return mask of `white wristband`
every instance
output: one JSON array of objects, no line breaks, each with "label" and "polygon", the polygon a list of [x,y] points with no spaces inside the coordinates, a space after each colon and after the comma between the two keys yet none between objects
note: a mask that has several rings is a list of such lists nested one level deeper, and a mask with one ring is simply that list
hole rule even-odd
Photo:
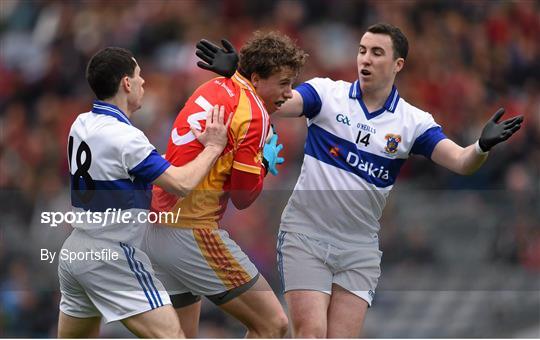
[{"label": "white wristband", "polygon": [[489,149],[488,151],[483,151],[481,148],[479,144],[479,140],[477,140],[474,145],[475,145],[475,150],[477,154],[482,155],[486,155],[489,153]]}]

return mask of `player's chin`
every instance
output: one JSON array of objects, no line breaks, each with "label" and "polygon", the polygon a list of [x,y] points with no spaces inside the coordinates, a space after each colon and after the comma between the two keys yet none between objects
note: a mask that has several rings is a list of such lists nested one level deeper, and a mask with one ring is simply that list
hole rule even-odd
[{"label": "player's chin", "polygon": [[360,85],[361,89],[363,92],[371,90],[371,89],[376,87],[376,84],[373,78],[374,77],[361,77],[360,80]]},{"label": "player's chin", "polygon": [[364,83],[371,82],[373,80],[373,76],[371,74],[367,75],[365,75],[361,74],[360,77],[360,81]]},{"label": "player's chin", "polygon": [[273,110],[275,111],[279,110],[281,107],[285,102],[286,101],[277,101],[279,102],[275,102],[274,105],[275,109]]},{"label": "player's chin", "polygon": [[267,108],[267,112],[270,114],[271,114],[277,111],[279,108],[276,104],[272,104]]}]

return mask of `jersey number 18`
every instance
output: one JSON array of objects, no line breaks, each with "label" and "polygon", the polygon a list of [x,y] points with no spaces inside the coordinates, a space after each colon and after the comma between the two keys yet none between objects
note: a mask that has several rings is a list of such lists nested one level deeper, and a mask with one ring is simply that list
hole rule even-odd
[{"label": "jersey number 18", "polygon": [[[92,159],[91,150],[87,143],[81,141],[76,153],[76,159],[77,167],[73,177],[72,187],[73,191],[79,198],[82,202],[87,203],[91,200],[94,194],[95,187],[95,183],[88,171],[89,171]],[[74,138],[70,135],[68,146],[68,157],[70,172],[71,170]],[[79,179],[82,178],[86,187],[84,191],[80,189]],[[84,161],[83,163],[82,156],[84,152]]]}]

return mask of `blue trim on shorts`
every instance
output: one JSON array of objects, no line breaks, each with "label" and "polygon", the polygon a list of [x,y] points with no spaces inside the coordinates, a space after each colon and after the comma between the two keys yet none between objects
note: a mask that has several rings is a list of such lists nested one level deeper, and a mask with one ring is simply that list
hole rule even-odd
[{"label": "blue trim on shorts", "polygon": [[[163,304],[159,305],[156,295],[159,296],[159,293],[155,287],[151,278],[151,275],[145,270],[140,261],[135,259],[134,254],[135,256],[135,249],[134,247],[130,247],[132,251],[131,252],[132,260],[134,261],[136,269],[140,272],[143,278],[143,280],[148,288],[151,294],[154,303],[156,307],[155,308],[162,306],[163,306]],[[153,290],[149,282],[150,281],[153,287]],[[141,267],[137,266],[140,264]]]},{"label": "blue trim on shorts", "polygon": [[279,271],[281,287],[282,292],[286,291],[285,290],[284,274],[283,267],[283,257],[281,248],[282,248],[284,241],[285,236],[287,232],[283,231],[279,231],[278,239],[277,252],[278,271]]},{"label": "blue trim on shorts", "polygon": [[[141,262],[134,258],[135,248],[131,247],[124,243],[120,242],[120,245],[124,251],[129,265],[131,270],[135,275],[140,285],[143,290],[151,308],[154,309],[160,306],[163,306],[163,303],[149,273],[145,269]],[[154,292],[152,288],[148,282],[147,276],[152,284]],[[153,292],[158,296],[160,305]],[[142,269],[137,266],[140,265]]]},{"label": "blue trim on shorts", "polygon": [[[163,306],[164,305],[159,293],[153,281],[152,277],[149,272],[145,269],[143,264],[142,262],[137,260],[137,261],[140,265],[142,269],[146,274],[154,291],[156,292],[157,298],[159,301],[159,306]],[[135,252],[135,249],[134,250]]]},{"label": "blue trim on shorts", "polygon": [[133,265],[131,261],[132,261],[128,253],[127,246],[123,243],[121,242],[119,243],[123,250],[125,254],[128,261],[129,266],[131,270],[135,275],[145,294],[147,298],[151,308],[153,309],[155,308],[145,287],[138,273],[134,270]]}]

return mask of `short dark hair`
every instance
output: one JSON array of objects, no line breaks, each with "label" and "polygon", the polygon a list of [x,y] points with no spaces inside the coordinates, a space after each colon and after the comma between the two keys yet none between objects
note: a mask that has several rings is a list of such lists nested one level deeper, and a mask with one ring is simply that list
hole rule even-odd
[{"label": "short dark hair", "polygon": [[256,31],[251,39],[244,44],[240,51],[239,72],[245,77],[250,78],[252,73],[256,73],[263,78],[267,78],[284,67],[288,67],[297,72],[303,66],[308,55],[302,50],[287,36],[275,31],[263,33],[265,32]]},{"label": "short dark hair", "polygon": [[97,52],[90,60],[87,66],[86,73],[86,78],[90,86],[98,99],[102,100],[114,97],[117,93],[121,79],[126,76],[133,77],[137,64],[134,59],[132,52],[126,49],[118,47],[107,47]]},{"label": "short dark hair", "polygon": [[370,26],[367,30],[367,32],[378,34],[385,34],[391,37],[393,47],[394,55],[394,59],[401,58],[406,59],[408,52],[409,47],[407,38],[399,28],[390,24],[384,23],[378,23]]}]

